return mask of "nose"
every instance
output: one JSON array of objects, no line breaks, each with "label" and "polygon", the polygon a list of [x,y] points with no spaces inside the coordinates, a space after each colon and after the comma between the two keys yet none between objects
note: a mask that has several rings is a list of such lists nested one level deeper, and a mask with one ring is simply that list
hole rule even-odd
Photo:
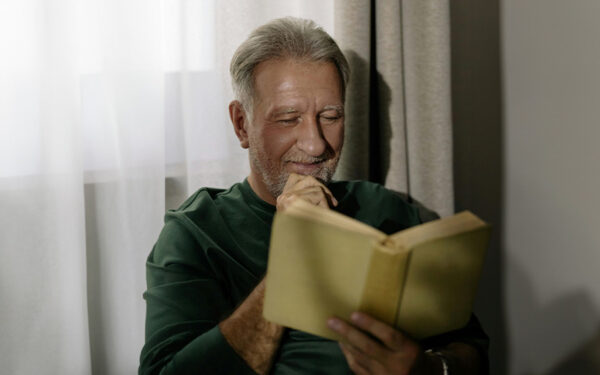
[{"label": "nose", "polygon": [[297,142],[297,147],[302,151],[308,155],[315,157],[322,156],[325,152],[327,147],[327,143],[324,137],[318,121],[316,118],[305,118],[297,128],[296,126],[297,136],[296,134]]}]

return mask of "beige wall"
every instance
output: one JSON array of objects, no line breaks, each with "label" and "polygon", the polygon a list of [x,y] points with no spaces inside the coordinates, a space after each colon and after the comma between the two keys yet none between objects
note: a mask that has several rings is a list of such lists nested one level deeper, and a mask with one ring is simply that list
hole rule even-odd
[{"label": "beige wall", "polygon": [[600,120],[600,0],[453,0],[451,4],[453,125],[454,129],[454,174],[457,210],[470,209],[494,225],[495,233],[488,255],[475,310],[491,339],[490,357],[492,375],[584,375],[600,373],[600,198]]},{"label": "beige wall", "polygon": [[600,0],[504,0],[501,4],[502,73],[504,109],[504,301],[510,374],[588,374],[600,372],[600,203]]}]

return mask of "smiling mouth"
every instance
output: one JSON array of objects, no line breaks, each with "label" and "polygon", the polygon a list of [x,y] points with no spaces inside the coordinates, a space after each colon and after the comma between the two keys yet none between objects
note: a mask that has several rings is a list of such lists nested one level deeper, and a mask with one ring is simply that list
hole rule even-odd
[{"label": "smiling mouth", "polygon": [[320,161],[311,162],[291,161],[287,162],[290,166],[291,171],[296,173],[303,174],[310,174],[315,171],[320,169],[325,161],[326,160],[318,160]]}]

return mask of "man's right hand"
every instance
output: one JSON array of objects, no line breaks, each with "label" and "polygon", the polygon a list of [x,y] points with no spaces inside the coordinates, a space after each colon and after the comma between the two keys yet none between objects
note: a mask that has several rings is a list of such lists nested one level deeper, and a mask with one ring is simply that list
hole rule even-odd
[{"label": "man's right hand", "polygon": [[338,206],[338,202],[328,188],[315,178],[310,176],[291,173],[284,188],[282,193],[277,198],[277,204],[276,206],[278,211],[283,211],[293,202],[298,199],[304,200],[312,204],[326,208]]}]

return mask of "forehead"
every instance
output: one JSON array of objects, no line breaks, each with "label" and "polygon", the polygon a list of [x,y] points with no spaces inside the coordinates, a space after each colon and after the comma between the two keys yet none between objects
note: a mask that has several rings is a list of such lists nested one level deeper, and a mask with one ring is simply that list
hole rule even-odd
[{"label": "forehead", "polygon": [[283,100],[296,98],[328,102],[327,104],[342,104],[341,93],[341,83],[339,74],[335,64],[328,62],[312,62],[289,59],[272,59],[258,64],[254,71],[254,93],[256,102]]}]

